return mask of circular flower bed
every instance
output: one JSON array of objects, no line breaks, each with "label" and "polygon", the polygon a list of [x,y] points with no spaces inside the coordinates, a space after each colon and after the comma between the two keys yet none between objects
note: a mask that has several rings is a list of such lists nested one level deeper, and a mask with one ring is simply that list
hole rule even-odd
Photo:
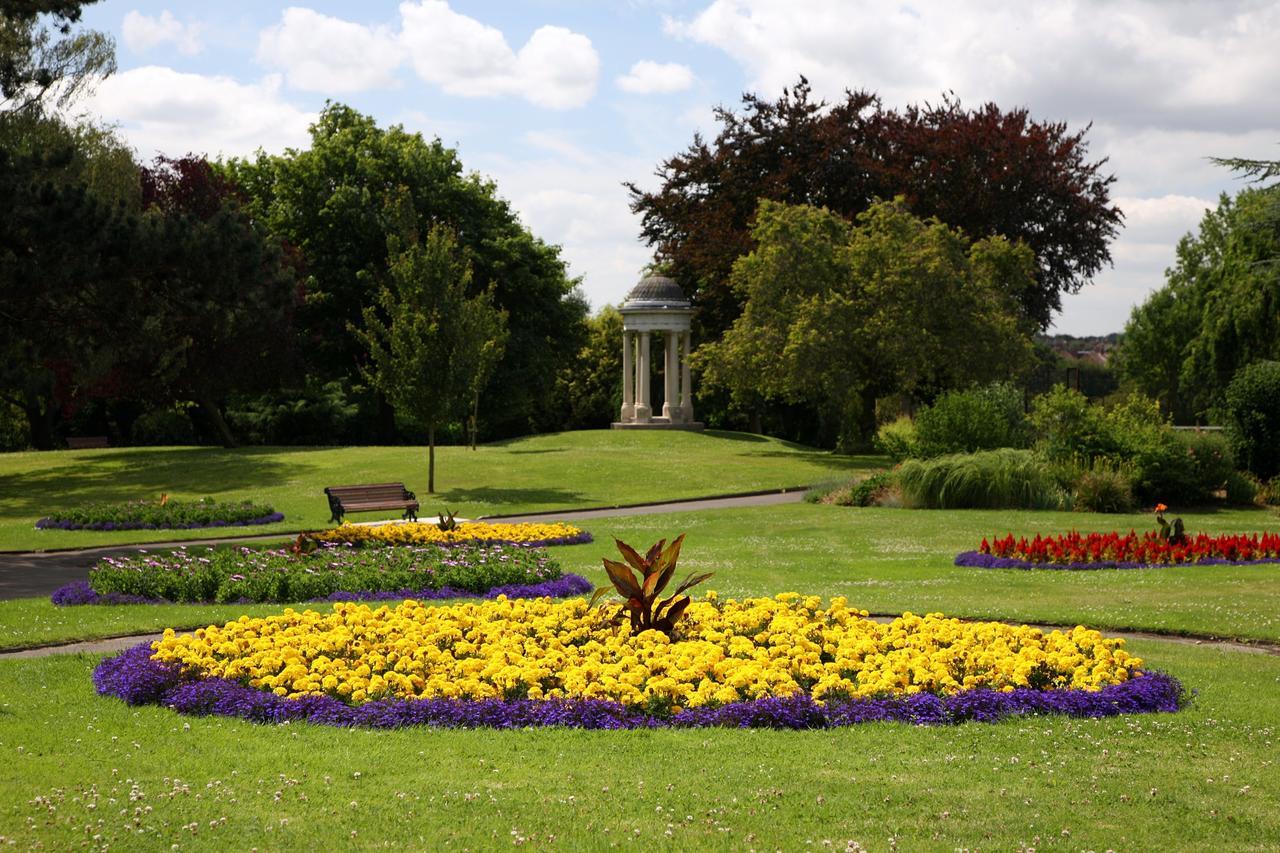
[{"label": "circular flower bed", "polygon": [[330,543],[412,545],[448,545],[478,542],[517,544],[535,546],[567,545],[589,543],[593,541],[590,533],[565,523],[515,523],[459,522],[453,529],[443,530],[435,523],[408,522],[379,525],[360,525],[346,524],[310,536],[315,540]]},{"label": "circular flower bed", "polygon": [[131,556],[103,558],[90,573],[89,580],[66,585],[52,595],[53,604],[125,604],[171,602],[196,603],[382,600],[413,598],[442,599],[477,595],[523,597],[575,595],[592,590],[589,581],[577,575],[563,575],[560,565],[542,549],[504,544],[394,547],[384,545],[367,547],[325,545],[305,554],[282,549],[220,548],[180,548],[165,554],[140,551]]},{"label": "circular flower bed", "polygon": [[1047,537],[1038,534],[1032,539],[1015,539],[1012,534],[982,540],[978,550],[962,552],[955,558],[955,565],[968,567],[1071,570],[1144,568],[1184,565],[1250,565],[1280,562],[1280,533],[1212,535],[1201,534],[1172,541],[1155,532],[1122,534],[1115,533],[1073,533]]},{"label": "circular flower bed", "polygon": [[1142,670],[1142,662],[1123,651],[1123,642],[1084,628],[1063,632],[907,614],[888,624],[876,623],[838,597],[824,608],[819,598],[785,594],[772,599],[708,600],[689,606],[679,640],[653,630],[633,635],[581,601],[509,600],[431,608],[411,599],[394,608],[337,603],[330,612],[292,611],[261,619],[242,619],[181,636],[167,630],[163,639],[104,661],[94,673],[98,691],[136,703],[161,703],[189,713],[214,713],[265,721],[302,720],[343,725],[397,726],[415,724],[478,726],[568,725],[598,728],[707,725],[820,727],[874,720],[932,723],[999,719],[1013,714],[1058,713],[1085,716],[1178,709],[1182,688],[1169,676]]},{"label": "circular flower bed", "polygon": [[274,511],[271,506],[248,501],[236,502],[220,502],[210,498],[193,501],[169,500],[164,496],[160,501],[139,501],[93,504],[40,519],[34,525],[39,529],[112,531],[147,529],[191,529],[270,524],[284,520],[284,514]]}]

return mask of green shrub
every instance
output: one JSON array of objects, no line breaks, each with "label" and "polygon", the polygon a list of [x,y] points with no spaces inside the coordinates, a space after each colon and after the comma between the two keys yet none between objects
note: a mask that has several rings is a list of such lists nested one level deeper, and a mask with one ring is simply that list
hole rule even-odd
[{"label": "green shrub", "polygon": [[1047,463],[1031,450],[1006,448],[969,454],[953,454],[926,460],[908,460],[899,467],[897,477],[905,507],[953,509],[960,508],[1016,508],[1049,509],[1062,507],[1064,497]]},{"label": "green shrub", "polygon": [[873,442],[876,449],[890,457],[895,463],[918,456],[917,429],[911,417],[904,415],[879,427]]},{"label": "green shrub", "polygon": [[1224,413],[1228,437],[1240,465],[1263,480],[1268,480],[1280,474],[1280,361],[1259,361],[1242,368],[1236,373],[1226,389]]},{"label": "green shrub", "polygon": [[945,392],[933,404],[920,410],[915,421],[918,455],[925,458],[954,453],[968,453],[1005,447],[1026,448],[1029,440],[1028,423],[1024,410],[1022,391],[1009,383],[997,383],[983,387]]},{"label": "green shrub", "polygon": [[1134,510],[1135,502],[1131,484],[1131,468],[1114,464],[1099,458],[1080,472],[1074,484],[1071,507],[1076,510],[1106,513],[1125,513]]},{"label": "green shrub", "polygon": [[0,401],[0,451],[24,450],[29,444],[29,431],[26,418],[19,408],[7,402]]},{"label": "green shrub", "polygon": [[879,505],[881,501],[896,485],[896,478],[893,471],[883,470],[844,483],[830,483],[817,486],[807,492],[804,498],[806,502],[842,506],[854,506],[861,507]]},{"label": "green shrub", "polygon": [[1255,498],[1255,502],[1265,506],[1280,506],[1280,475],[1278,475],[1261,486]]},{"label": "green shrub", "polygon": [[1263,483],[1249,472],[1232,471],[1227,479],[1225,488],[1227,501],[1232,504],[1245,505],[1254,504],[1259,498],[1263,489]]},{"label": "green shrub", "polygon": [[1232,454],[1226,441],[1220,435],[1176,431],[1155,400],[1139,395],[1131,395],[1109,410],[1089,402],[1083,395],[1060,386],[1035,400],[1030,418],[1037,434],[1036,447],[1050,462],[1086,470],[1097,460],[1128,467],[1133,495],[1143,502],[1201,503],[1211,499],[1224,485],[1233,468]]},{"label": "green shrub", "polygon": [[178,408],[151,409],[143,414],[133,423],[130,434],[131,443],[140,446],[180,446],[193,445],[197,443],[196,433],[191,420],[186,411]]}]

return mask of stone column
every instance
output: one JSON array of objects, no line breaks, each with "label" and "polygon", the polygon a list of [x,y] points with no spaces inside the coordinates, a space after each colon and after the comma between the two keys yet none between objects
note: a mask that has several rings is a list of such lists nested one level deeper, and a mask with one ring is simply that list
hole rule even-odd
[{"label": "stone column", "polygon": [[623,394],[620,421],[624,423],[633,422],[635,414],[634,379],[632,359],[634,344],[634,333],[623,330],[623,343],[622,366],[623,372]]},{"label": "stone column", "polygon": [[691,331],[686,330],[681,335],[683,347],[681,363],[681,396],[680,403],[684,422],[694,422],[690,360],[691,348]]},{"label": "stone column", "polygon": [[636,401],[634,411],[634,423],[649,423],[651,415],[651,410],[649,397],[650,385],[650,368],[649,364],[650,338],[650,332],[642,330],[639,334],[639,351],[637,359],[636,384]]},{"label": "stone column", "polygon": [[677,332],[662,332],[663,342],[666,346],[667,356],[666,364],[662,366],[663,393],[662,404],[662,416],[674,424],[680,422],[680,370],[676,363],[677,358],[676,345]]}]

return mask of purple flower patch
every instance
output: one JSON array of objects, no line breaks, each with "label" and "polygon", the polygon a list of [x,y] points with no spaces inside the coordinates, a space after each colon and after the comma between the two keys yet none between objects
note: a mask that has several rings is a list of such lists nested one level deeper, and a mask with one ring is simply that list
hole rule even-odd
[{"label": "purple flower patch", "polygon": [[283,513],[273,512],[264,516],[236,521],[214,520],[207,523],[181,523],[161,524],[138,521],[108,521],[81,523],[74,522],[68,519],[40,518],[34,526],[38,529],[116,531],[166,529],[198,529],[237,526],[263,525],[283,521],[285,517]]},{"label": "purple flower patch", "polygon": [[1239,566],[1278,565],[1280,561],[1268,559],[1245,561],[1233,561],[1220,558],[1206,558],[1190,563],[1160,564],[1120,561],[1058,563],[1050,562],[1037,563],[1009,557],[1001,557],[976,551],[967,551],[959,554],[954,561],[955,566],[997,569],[1020,569],[1025,570],[1038,569],[1068,571],[1119,569],[1151,569],[1196,566],[1225,565]]},{"label": "purple flower patch", "polygon": [[654,715],[610,700],[590,699],[537,700],[531,699],[499,700],[412,699],[376,701],[352,706],[326,694],[289,699],[221,678],[186,679],[178,668],[152,660],[150,644],[144,643],[104,660],[94,669],[93,678],[98,694],[118,697],[130,705],[161,704],[184,714],[225,716],[261,723],[305,722],[343,727],[398,728],[413,726],[504,729],[549,726],[589,729],[612,729],[717,727],[791,729],[822,729],[868,722],[900,722],[915,725],[943,725],[970,721],[993,722],[1024,715],[1058,715],[1095,718],[1137,713],[1176,712],[1189,700],[1180,682],[1166,673],[1147,672],[1126,682],[1096,691],[1019,689],[1009,692],[975,689],[948,696],[921,694],[895,698],[818,703],[806,695],[767,698],[685,710],[669,716]]}]

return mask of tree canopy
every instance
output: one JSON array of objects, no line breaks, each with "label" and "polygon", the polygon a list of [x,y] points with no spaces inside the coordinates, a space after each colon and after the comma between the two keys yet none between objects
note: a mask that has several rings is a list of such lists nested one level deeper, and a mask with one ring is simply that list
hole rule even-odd
[{"label": "tree canopy", "polygon": [[275,232],[300,250],[306,268],[306,297],[297,317],[302,349],[312,372],[328,378],[357,375],[366,353],[349,328],[358,328],[389,268],[388,239],[412,230],[426,234],[435,224],[451,228],[473,269],[472,294],[492,287],[494,304],[520,320],[512,326],[504,355],[482,404],[482,419],[492,434],[524,433],[546,421],[557,367],[575,354],[581,343],[586,306],[568,277],[558,249],[532,236],[489,181],[464,172],[456,151],[397,126],[379,128],[373,119],[341,104],[329,104],[311,130],[311,148],[227,163],[227,171],[244,190],[254,211]]},{"label": "tree canopy", "polygon": [[429,430],[428,492],[435,492],[435,432],[448,422],[464,416],[501,349],[506,336],[506,313],[494,307],[491,291],[469,296],[473,275],[471,266],[462,256],[453,235],[441,226],[434,226],[420,244],[411,236],[402,250],[398,239],[392,239],[389,281],[378,290],[376,305],[365,306],[361,326],[352,326],[353,335],[370,353],[364,376],[383,393],[400,413],[420,420]]},{"label": "tree canopy", "polygon": [[1175,263],[1166,273],[1166,284],[1133,310],[1125,330],[1120,356],[1121,371],[1143,392],[1158,399],[1179,421],[1203,420],[1222,404],[1224,390],[1239,369],[1255,361],[1280,359],[1280,215],[1280,188],[1246,188],[1233,198],[1223,194],[1216,209],[1206,211],[1197,233],[1184,236],[1177,246]]},{"label": "tree canopy", "polygon": [[721,107],[715,112],[721,128],[713,143],[696,136],[690,148],[663,162],[656,173],[661,185],[652,193],[630,183],[633,211],[642,215],[642,234],[671,273],[693,293],[705,337],[717,338],[741,312],[743,302],[728,282],[734,261],[754,248],[751,229],[759,198],[824,207],[851,220],[879,198],[903,197],[905,206],[918,217],[933,217],[975,239],[999,235],[1030,247],[1035,259],[1035,284],[1017,295],[1021,313],[1040,327],[1047,327],[1061,306],[1061,295],[1076,292],[1111,259],[1108,242],[1117,234],[1123,216],[1108,195],[1114,178],[1101,172],[1106,160],[1089,161],[1084,130],[1070,131],[1064,123],[1036,121],[1026,109],[1003,110],[991,103],[969,110],[949,95],[936,105],[913,106],[901,111],[884,108],[875,94],[853,90],[832,105],[815,99],[803,78],[774,102],[747,93],[740,113]]},{"label": "tree canopy", "polygon": [[874,204],[851,223],[827,209],[762,200],[751,236],[756,248],[734,264],[730,282],[745,308],[721,341],[702,346],[697,356],[709,383],[728,388],[740,404],[764,399],[812,404],[846,445],[873,432],[875,399],[896,392],[928,398],[947,388],[1011,377],[1030,354],[1032,325],[1018,310],[1020,295],[1034,284],[1034,263],[1030,249],[997,236],[973,242],[938,220],[915,217],[899,199]]}]

